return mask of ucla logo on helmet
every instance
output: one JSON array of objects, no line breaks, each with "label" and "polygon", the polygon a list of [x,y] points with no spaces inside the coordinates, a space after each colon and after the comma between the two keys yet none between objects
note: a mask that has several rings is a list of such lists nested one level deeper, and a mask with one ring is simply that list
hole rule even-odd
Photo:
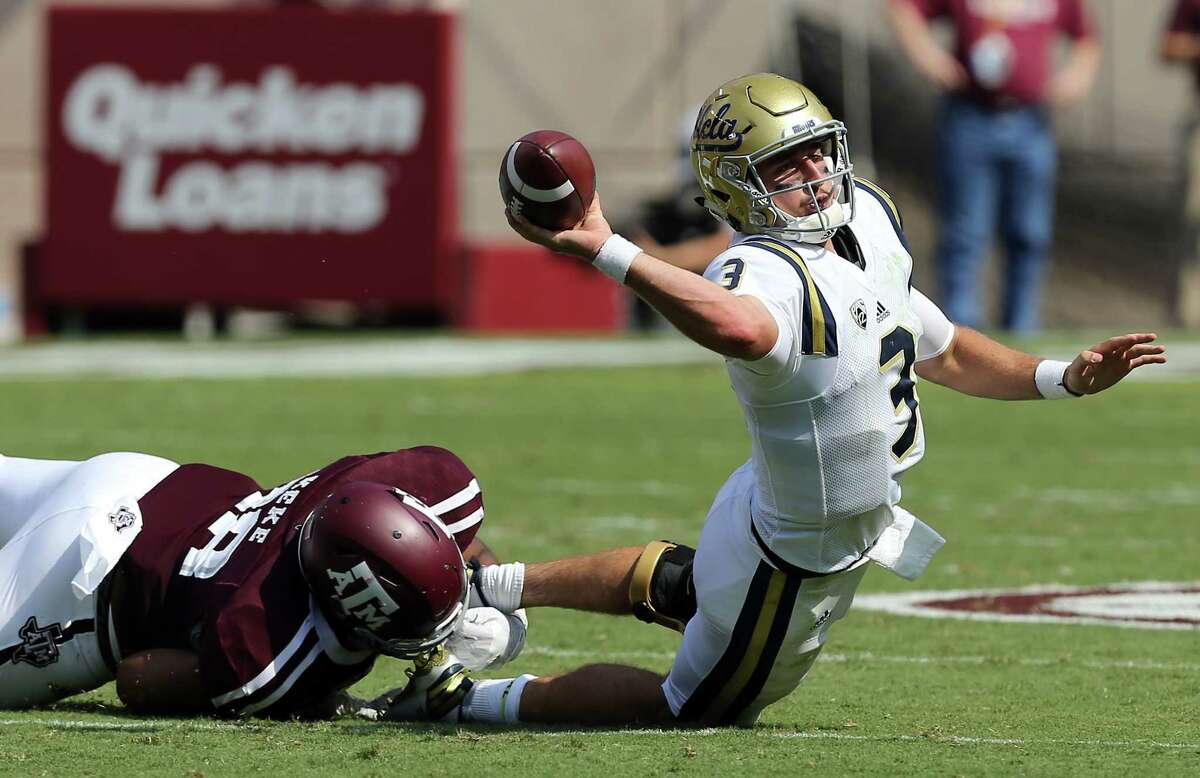
[{"label": "ucla logo on helmet", "polygon": [[755,125],[749,124],[739,130],[739,120],[735,118],[726,118],[731,106],[728,102],[714,112],[711,105],[701,112],[694,130],[693,141],[696,151],[732,151],[740,147],[745,136]]}]

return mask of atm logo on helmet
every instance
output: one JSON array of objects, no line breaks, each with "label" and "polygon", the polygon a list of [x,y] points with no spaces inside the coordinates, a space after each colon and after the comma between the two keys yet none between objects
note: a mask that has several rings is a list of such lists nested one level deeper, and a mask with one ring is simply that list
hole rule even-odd
[{"label": "atm logo on helmet", "polygon": [[[388,624],[390,615],[397,611],[399,607],[383,588],[365,561],[344,572],[329,570],[327,572],[334,585],[340,605],[346,615],[359,619],[368,629],[380,629]],[[345,594],[350,589],[358,589],[351,594]],[[355,583],[361,583],[361,587],[355,587]]]},{"label": "atm logo on helmet", "polygon": [[694,130],[693,141],[696,151],[733,151],[740,147],[746,133],[753,129],[754,124],[748,124],[739,130],[739,119],[726,117],[732,106],[726,103],[714,112],[711,105],[701,112]]}]

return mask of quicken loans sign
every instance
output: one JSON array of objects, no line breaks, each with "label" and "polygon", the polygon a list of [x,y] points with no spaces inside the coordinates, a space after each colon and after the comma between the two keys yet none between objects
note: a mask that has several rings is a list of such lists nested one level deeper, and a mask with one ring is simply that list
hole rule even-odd
[{"label": "quicken loans sign", "polygon": [[[226,81],[215,64],[196,64],[179,82],[158,84],[142,81],[127,67],[108,63],[88,67],[72,84],[63,103],[61,122],[72,145],[120,168],[112,203],[113,224],[121,230],[140,231],[174,228],[190,233],[206,230],[300,232],[324,231],[361,232],[375,228],[387,215],[387,172],[378,162],[272,161],[279,155],[369,155],[410,153],[419,141],[425,107],[421,90],[410,84],[301,83],[289,66],[266,66],[256,82]],[[249,158],[227,166],[208,159],[194,159],[167,173],[160,162],[164,155],[243,155]]]},{"label": "quicken loans sign", "polygon": [[194,302],[288,308],[305,301],[347,301],[448,317],[461,289],[458,214],[456,15],[422,10],[363,9],[350,13],[324,9],[129,7],[54,5],[48,9],[45,233],[34,261],[37,296],[49,306],[180,306]]}]

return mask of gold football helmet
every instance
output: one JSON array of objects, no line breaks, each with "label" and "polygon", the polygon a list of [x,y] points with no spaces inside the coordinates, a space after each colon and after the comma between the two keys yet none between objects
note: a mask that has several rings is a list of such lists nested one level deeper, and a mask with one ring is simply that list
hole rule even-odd
[{"label": "gold football helmet", "polygon": [[[741,233],[765,233],[779,238],[808,243],[825,243],[837,228],[851,221],[854,211],[854,187],[845,126],[834,118],[812,91],[797,82],[769,72],[737,78],[721,86],[706,99],[698,115],[691,140],[691,162],[704,196],[703,207]],[[817,149],[824,158],[826,174],[816,179],[793,183],[771,191],[756,169],[766,159],[796,147],[822,143]],[[813,203],[818,203],[818,190],[829,181],[834,185],[825,207],[805,215],[792,214],[775,205],[775,196],[805,188]]]}]

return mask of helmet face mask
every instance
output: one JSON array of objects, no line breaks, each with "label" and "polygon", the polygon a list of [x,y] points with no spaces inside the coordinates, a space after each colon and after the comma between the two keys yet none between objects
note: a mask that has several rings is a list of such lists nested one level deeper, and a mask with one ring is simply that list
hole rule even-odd
[{"label": "helmet face mask", "polygon": [[[854,186],[845,126],[834,119],[811,91],[795,82],[774,74],[758,74],[733,80],[717,89],[705,102],[700,111],[692,137],[692,165],[705,197],[705,208],[739,232],[767,234],[789,240],[810,243],[825,243],[837,228],[851,221],[854,211]],[[817,145],[823,153],[826,171],[823,176],[770,189],[775,184],[764,180],[759,167],[765,162],[809,145]],[[776,198],[797,191],[805,191],[808,203],[817,203],[823,186],[829,184],[825,208],[799,215],[780,207]]]},{"label": "helmet face mask", "polygon": [[450,614],[440,623],[427,638],[400,638],[384,639],[364,627],[354,627],[350,635],[364,647],[390,657],[401,659],[415,659],[428,653],[442,644],[458,628],[466,611],[469,588],[464,585],[464,593],[463,598]]},{"label": "helmet face mask", "polygon": [[300,568],[322,612],[342,639],[357,646],[398,658],[414,658],[440,645],[456,629],[467,607],[468,592],[465,563],[452,533],[418,498],[387,485],[369,482],[350,482],[341,485],[309,515],[302,526],[298,540]]}]

